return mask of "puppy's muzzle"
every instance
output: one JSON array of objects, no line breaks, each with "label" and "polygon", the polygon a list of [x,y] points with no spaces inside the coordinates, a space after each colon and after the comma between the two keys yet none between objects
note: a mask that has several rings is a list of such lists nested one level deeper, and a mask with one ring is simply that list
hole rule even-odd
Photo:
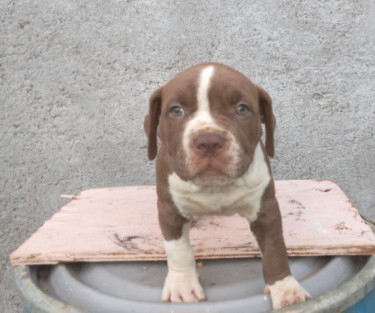
[{"label": "puppy's muzzle", "polygon": [[225,143],[225,138],[222,136],[218,134],[214,133],[203,133],[205,134],[201,134],[194,138],[193,143],[193,148],[195,152],[199,155],[203,157],[208,157],[215,156],[221,153],[224,147]]}]

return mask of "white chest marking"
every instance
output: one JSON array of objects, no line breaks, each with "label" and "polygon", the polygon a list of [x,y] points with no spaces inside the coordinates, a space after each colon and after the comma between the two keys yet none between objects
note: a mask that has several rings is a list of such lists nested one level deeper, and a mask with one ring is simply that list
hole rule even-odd
[{"label": "white chest marking", "polygon": [[232,180],[230,184],[224,185],[197,185],[189,181],[183,181],[176,173],[172,173],[168,178],[169,182],[170,193],[177,208],[184,217],[194,219],[201,217],[213,215],[231,215],[237,213],[246,217],[251,221],[255,219],[260,208],[262,196],[271,179],[261,146],[258,144],[254,155],[254,159],[248,170],[242,177]]}]

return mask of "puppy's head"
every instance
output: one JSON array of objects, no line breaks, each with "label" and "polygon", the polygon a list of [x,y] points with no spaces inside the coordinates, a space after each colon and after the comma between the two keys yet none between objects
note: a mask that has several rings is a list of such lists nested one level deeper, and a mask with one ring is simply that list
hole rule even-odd
[{"label": "puppy's head", "polygon": [[153,160],[157,154],[157,135],[159,137],[169,163],[173,171],[184,180],[191,180],[198,184],[214,181],[218,182],[241,177],[252,163],[255,149],[261,139],[262,131],[261,123],[265,123],[266,133],[266,151],[269,156],[274,156],[274,133],[275,121],[272,110],[272,103],[268,94],[261,88],[253,84],[250,80],[240,73],[224,65],[212,63],[207,63],[192,67],[178,74],[164,86],[154,92],[150,99],[149,113],[146,117],[144,123],[145,131],[148,136],[148,157]]}]

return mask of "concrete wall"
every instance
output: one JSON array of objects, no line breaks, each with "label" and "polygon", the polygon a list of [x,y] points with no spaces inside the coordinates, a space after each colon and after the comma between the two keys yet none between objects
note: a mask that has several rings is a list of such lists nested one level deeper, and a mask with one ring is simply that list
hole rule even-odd
[{"label": "concrete wall", "polygon": [[375,153],[374,135],[375,97],[375,2],[366,0],[296,1],[197,1],[165,1],[155,0],[101,1],[83,0],[77,1],[37,0],[2,1],[0,5],[0,231],[0,312],[22,312],[15,290],[7,255],[16,248],[64,203],[58,196],[64,193],[75,194],[84,189],[95,187],[154,183],[154,165],[146,159],[146,143],[142,125],[151,92],[183,68],[204,61],[223,62],[240,70],[268,91],[274,100],[274,108],[277,119],[277,157],[272,161],[276,179],[303,179],[322,178],[336,180],[362,213],[374,219]]}]

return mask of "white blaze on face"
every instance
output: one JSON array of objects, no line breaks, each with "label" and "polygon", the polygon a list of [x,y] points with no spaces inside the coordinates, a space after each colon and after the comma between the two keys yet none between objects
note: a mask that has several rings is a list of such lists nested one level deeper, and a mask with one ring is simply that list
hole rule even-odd
[{"label": "white blaze on face", "polygon": [[207,115],[206,117],[212,121],[213,121],[211,116],[210,114],[209,101],[208,94],[211,83],[211,79],[214,73],[214,66],[207,66],[209,67],[204,68],[201,73],[199,79],[198,90],[197,94],[198,106],[198,110],[197,115]]},{"label": "white blaze on face", "polygon": [[202,128],[211,126],[215,128],[219,128],[215,123],[210,111],[210,106],[208,94],[211,83],[211,79],[214,73],[214,67],[215,66],[211,65],[204,68],[201,72],[199,77],[197,93],[197,110],[192,118],[186,125],[183,136],[183,146],[186,154],[189,160],[190,148],[189,150],[189,145],[191,134]]},{"label": "white blaze on face", "polygon": [[221,134],[225,134],[226,139],[228,143],[225,153],[229,156],[231,160],[227,165],[225,171],[229,174],[234,174],[236,170],[236,166],[241,160],[239,155],[240,147],[233,134],[219,126],[213,117],[210,107],[209,93],[212,83],[212,78],[215,72],[215,68],[213,65],[209,65],[201,70],[198,81],[197,96],[197,109],[192,118],[187,123],[182,138],[182,142],[184,153],[186,157],[186,161],[185,166],[193,173],[195,167],[194,160],[194,153],[191,148],[191,143],[195,134],[202,130],[206,130],[210,132],[217,132]]}]

